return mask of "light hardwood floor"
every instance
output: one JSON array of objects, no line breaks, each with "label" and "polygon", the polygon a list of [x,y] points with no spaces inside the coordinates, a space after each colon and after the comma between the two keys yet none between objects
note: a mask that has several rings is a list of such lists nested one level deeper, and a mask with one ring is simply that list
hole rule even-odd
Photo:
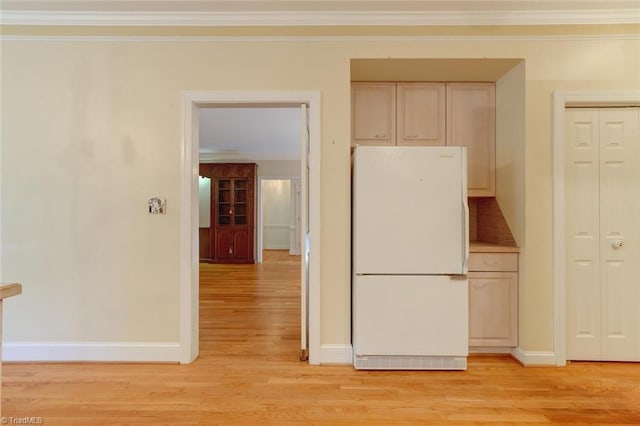
[{"label": "light hardwood floor", "polygon": [[45,425],[107,425],[130,424],[203,425],[308,424],[374,424],[383,425],[436,424],[640,424],[640,365],[619,363],[573,363],[565,368],[524,368],[508,357],[476,356],[470,358],[468,372],[355,371],[351,366],[311,366],[299,361],[299,264],[292,262],[268,262],[261,265],[201,265],[201,356],[191,365],[148,364],[5,364],[3,371],[3,415],[15,417],[42,417]]},{"label": "light hardwood floor", "polygon": [[300,263],[301,259],[301,256],[291,255],[289,254],[289,250],[269,249],[265,249],[263,252],[263,262],[293,262]]}]

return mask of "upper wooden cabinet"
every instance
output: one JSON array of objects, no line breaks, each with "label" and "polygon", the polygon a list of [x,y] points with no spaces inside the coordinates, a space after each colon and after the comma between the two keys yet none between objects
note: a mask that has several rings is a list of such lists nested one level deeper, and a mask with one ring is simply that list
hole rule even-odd
[{"label": "upper wooden cabinet", "polygon": [[435,145],[445,145],[445,127],[446,123],[445,116],[445,83],[397,83],[397,113],[396,117],[397,127],[396,137],[397,145],[412,145],[416,146]]},{"label": "upper wooden cabinet", "polygon": [[373,82],[351,82],[352,108],[352,146],[361,145],[410,145],[419,146],[440,145],[467,146],[468,176],[468,196],[495,196],[495,84],[491,83]]},{"label": "upper wooden cabinet", "polygon": [[381,146],[396,144],[396,83],[352,83],[351,99],[352,109],[352,145],[376,145]]},{"label": "upper wooden cabinet", "polygon": [[446,87],[447,93],[447,146],[467,146],[468,178],[468,188],[469,196],[495,196],[495,83],[448,83]]}]

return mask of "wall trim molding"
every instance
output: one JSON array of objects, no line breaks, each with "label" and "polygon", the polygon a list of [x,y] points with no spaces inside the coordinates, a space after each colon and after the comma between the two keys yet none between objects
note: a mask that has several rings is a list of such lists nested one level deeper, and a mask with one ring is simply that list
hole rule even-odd
[{"label": "wall trim molding", "polygon": [[632,9],[576,9],[570,10],[460,10],[440,11],[436,10],[422,11],[285,11],[263,12],[212,12],[208,11],[132,12],[78,11],[41,11],[3,10],[1,22],[4,25],[59,26],[223,26],[227,27],[240,26],[353,26],[357,25],[374,26],[423,26],[516,25],[569,25],[633,24],[640,23],[640,15]]},{"label": "wall trim molding", "polygon": [[565,177],[564,156],[565,110],[567,106],[588,104],[595,107],[598,105],[605,106],[640,104],[640,90],[573,90],[571,91],[557,91],[553,92],[552,127],[553,163],[553,205],[552,216],[553,230],[552,241],[553,277],[554,351],[557,357],[557,365],[562,366],[566,365],[566,323],[565,242],[565,229],[564,224],[565,208],[564,185]]},{"label": "wall trim molding", "polygon": [[[565,35],[431,35],[397,36],[390,35],[374,36],[281,36],[263,36],[257,35],[247,36],[173,36],[151,35],[147,36],[109,35],[6,35],[0,35],[0,41],[7,42],[11,41],[46,42],[215,42],[220,43],[241,42],[259,42],[268,43],[291,42],[369,42],[373,43],[386,42],[444,42],[479,41],[575,41],[640,40],[640,34],[609,34],[595,35],[591,34]],[[221,160],[221,158],[212,156],[211,160]]]},{"label": "wall trim molding", "polygon": [[4,342],[3,347],[3,362],[161,362],[178,363],[180,359],[180,346],[179,342],[165,343],[133,342]]},{"label": "wall trim molding", "polygon": [[320,346],[320,364],[353,364],[353,349],[351,344],[324,344]]},{"label": "wall trim molding", "polygon": [[557,362],[557,358],[556,353],[549,351],[526,351],[518,347],[511,351],[511,355],[520,363],[525,367],[546,366],[560,366]]}]

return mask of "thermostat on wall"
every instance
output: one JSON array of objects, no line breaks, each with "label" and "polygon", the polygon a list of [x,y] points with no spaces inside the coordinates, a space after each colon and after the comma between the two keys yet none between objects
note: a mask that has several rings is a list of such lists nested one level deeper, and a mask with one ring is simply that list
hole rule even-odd
[{"label": "thermostat on wall", "polygon": [[151,214],[164,214],[166,211],[166,199],[161,198],[157,197],[153,197],[149,199],[148,204],[148,212]]}]

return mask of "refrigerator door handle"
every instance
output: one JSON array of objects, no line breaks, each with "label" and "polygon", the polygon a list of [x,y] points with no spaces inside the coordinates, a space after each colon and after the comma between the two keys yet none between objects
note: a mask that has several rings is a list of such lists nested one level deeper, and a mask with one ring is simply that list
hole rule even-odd
[{"label": "refrigerator door handle", "polygon": [[451,275],[449,276],[451,280],[468,280],[468,275],[466,274],[454,274],[456,275]]},{"label": "refrigerator door handle", "polygon": [[467,198],[466,200],[466,196],[463,200],[463,206],[464,216],[463,221],[464,235],[463,248],[464,246],[463,257],[463,273],[466,274],[468,273],[469,251],[469,208]]}]

